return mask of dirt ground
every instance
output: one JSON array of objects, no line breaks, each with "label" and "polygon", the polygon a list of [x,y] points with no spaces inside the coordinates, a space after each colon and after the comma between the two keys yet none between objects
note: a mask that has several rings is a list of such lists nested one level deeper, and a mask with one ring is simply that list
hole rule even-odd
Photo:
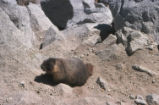
[{"label": "dirt ground", "polygon": [[[159,94],[159,64],[158,66],[159,60],[159,55],[157,47],[152,50],[147,49],[139,50],[131,56],[129,56],[126,54],[122,45],[118,45],[114,44],[108,45],[103,43],[99,43],[94,46],[81,45],[76,49],[68,53],[64,53],[64,57],[77,57],[81,59],[85,62],[93,63],[94,67],[94,71],[92,76],[90,77],[85,85],[80,87],[70,87],[66,85],[61,84],[57,85],[53,85],[50,81],[50,78],[40,75],[45,73],[40,69],[40,66],[38,70],[29,69],[31,70],[25,69],[25,65],[21,65],[21,63],[16,61],[12,62],[8,62],[7,65],[1,63],[0,67],[4,69],[0,73],[2,73],[0,79],[0,105],[135,105],[134,100],[130,98],[130,96],[135,97],[136,95],[140,95],[144,97],[152,93]],[[142,66],[150,70],[156,74],[151,76],[144,72],[135,71],[131,66],[135,64]],[[98,77],[102,78],[106,83],[106,90],[102,89],[96,82]],[[16,69],[21,66],[23,66],[23,69]],[[57,53],[63,53],[62,51]],[[8,67],[11,68],[13,69],[8,69]]]}]

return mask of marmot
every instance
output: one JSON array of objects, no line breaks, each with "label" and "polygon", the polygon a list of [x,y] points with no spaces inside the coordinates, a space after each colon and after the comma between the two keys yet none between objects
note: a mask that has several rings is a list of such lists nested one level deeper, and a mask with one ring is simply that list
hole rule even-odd
[{"label": "marmot", "polygon": [[30,2],[38,4],[36,3],[40,3],[40,0],[16,0],[17,4],[20,5],[25,6],[29,5]]},{"label": "marmot", "polygon": [[47,74],[52,75],[53,81],[53,82],[58,83],[63,83],[73,86],[80,86],[85,84],[88,78],[92,75],[93,71],[93,65],[89,63],[84,64],[80,59],[76,58],[67,59],[57,58],[50,58],[46,60],[41,64],[41,69],[47,73]]}]

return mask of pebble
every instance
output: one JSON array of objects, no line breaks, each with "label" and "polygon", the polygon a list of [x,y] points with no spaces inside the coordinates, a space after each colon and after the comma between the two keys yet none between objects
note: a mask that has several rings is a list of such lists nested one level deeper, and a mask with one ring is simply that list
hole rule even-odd
[{"label": "pebble", "polygon": [[135,101],[134,102],[138,105],[147,105],[146,101],[144,99],[141,95],[137,95]]},{"label": "pebble", "polygon": [[106,82],[104,81],[105,80],[100,77],[98,77],[96,82],[100,87],[101,88],[105,90],[106,90]]},{"label": "pebble", "polygon": [[134,95],[130,95],[129,98],[133,100],[135,99],[135,96]]},{"label": "pebble", "polygon": [[23,88],[25,87],[25,82],[23,81],[19,83],[19,86]]}]

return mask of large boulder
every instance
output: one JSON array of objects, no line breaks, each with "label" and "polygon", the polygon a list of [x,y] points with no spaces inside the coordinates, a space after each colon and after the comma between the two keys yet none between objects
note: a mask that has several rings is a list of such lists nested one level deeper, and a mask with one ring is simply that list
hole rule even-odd
[{"label": "large boulder", "polygon": [[157,0],[106,0],[109,2],[110,8],[113,14],[114,18],[114,26],[116,30],[116,31],[123,28],[124,27],[129,27],[133,29],[138,30],[147,34],[151,34],[158,43],[159,43],[159,38],[158,34],[159,30],[158,26],[159,24],[159,16],[158,14],[159,10],[158,5],[159,7],[159,1]]},{"label": "large boulder", "polygon": [[95,1],[93,0],[60,0],[58,1],[52,0],[49,1],[41,2],[42,9],[43,9],[45,13],[54,24],[60,29],[64,29],[73,25],[88,23],[94,23],[96,22],[100,24],[111,24],[113,19],[112,16],[110,9],[106,7],[102,4],[96,4],[95,6]]},{"label": "large boulder", "polygon": [[146,34],[143,33],[139,31],[131,29],[132,28],[124,27],[123,29],[119,30],[116,32],[117,38],[118,40],[117,41],[118,43],[122,43],[125,47],[125,51],[126,50],[128,55],[130,55],[134,53],[135,51],[140,50],[146,48],[150,48],[148,47],[155,44],[152,38]]},{"label": "large boulder", "polygon": [[[31,48],[33,45],[34,40],[35,42],[35,36],[33,32],[32,31],[30,22],[30,18],[29,13],[26,7],[19,6],[11,2],[6,2],[0,1],[0,7],[1,7],[3,12],[0,12],[4,14],[0,16],[2,17],[4,16],[7,18],[2,18],[3,22],[1,22],[1,25],[4,25],[1,29],[2,29],[7,32],[5,33],[7,34],[4,33],[4,34],[7,38],[7,35],[5,35],[8,34],[12,35],[12,33],[11,32],[16,32],[14,34],[16,35],[19,40],[23,44],[29,48]],[[9,27],[13,29],[14,30],[9,30]],[[8,27],[6,26],[5,25],[8,25]],[[10,32],[9,32],[7,31],[12,31]],[[7,28],[5,29],[2,28]],[[16,36],[11,36],[14,37]],[[3,23],[4,21],[4,24]]]}]

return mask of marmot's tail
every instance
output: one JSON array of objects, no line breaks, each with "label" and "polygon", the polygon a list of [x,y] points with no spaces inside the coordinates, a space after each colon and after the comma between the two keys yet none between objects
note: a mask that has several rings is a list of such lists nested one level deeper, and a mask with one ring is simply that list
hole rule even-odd
[{"label": "marmot's tail", "polygon": [[94,66],[90,63],[86,63],[86,67],[89,72],[90,76],[93,74],[93,70]]}]

